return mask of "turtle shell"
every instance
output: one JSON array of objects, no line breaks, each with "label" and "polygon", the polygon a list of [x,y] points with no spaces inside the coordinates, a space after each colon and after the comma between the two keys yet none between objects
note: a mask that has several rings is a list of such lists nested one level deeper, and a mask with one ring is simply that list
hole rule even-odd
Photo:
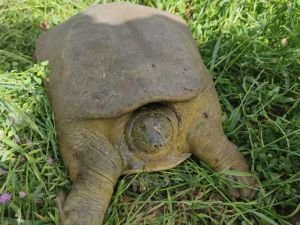
[{"label": "turtle shell", "polygon": [[49,60],[51,74],[45,82],[47,92],[55,114],[63,118],[108,118],[117,117],[148,103],[166,101],[185,101],[194,97],[205,88],[200,75],[205,74],[205,69],[198,51],[197,46],[185,22],[179,17],[157,9],[126,3],[107,4],[95,5],[83,12],[73,17],[51,30],[41,35],[37,41],[36,54],[38,61]]}]

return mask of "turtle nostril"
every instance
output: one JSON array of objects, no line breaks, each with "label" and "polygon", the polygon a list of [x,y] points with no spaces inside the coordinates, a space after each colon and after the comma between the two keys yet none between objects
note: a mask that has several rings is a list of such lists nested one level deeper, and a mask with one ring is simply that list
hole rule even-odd
[{"label": "turtle nostril", "polygon": [[156,144],[152,145],[156,148],[158,147]]}]

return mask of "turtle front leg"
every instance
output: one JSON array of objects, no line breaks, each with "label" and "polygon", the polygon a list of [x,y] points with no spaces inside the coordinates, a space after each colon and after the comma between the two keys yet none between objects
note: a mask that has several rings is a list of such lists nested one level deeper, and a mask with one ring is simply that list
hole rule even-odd
[{"label": "turtle front leg", "polygon": [[[199,99],[201,108],[199,111],[198,117],[192,128],[190,130],[188,137],[192,152],[197,158],[211,166],[215,171],[230,170],[234,170],[249,173],[249,167],[243,155],[238,151],[236,146],[228,140],[224,134],[221,122],[221,111],[217,95],[213,87],[206,91]],[[255,193],[256,180],[251,176],[230,176],[228,178],[244,185],[245,187],[237,189],[233,188],[229,188],[229,192],[233,197],[238,198],[242,197],[250,199],[254,197]]]},{"label": "turtle front leg", "polygon": [[[206,163],[210,166],[216,171],[231,170],[239,171],[249,173],[249,169],[246,161],[243,155],[238,151],[236,146],[232,143],[224,136],[220,136],[217,138],[214,133],[209,140],[208,138],[203,145],[203,141],[200,137],[197,142],[195,139],[192,143],[193,143],[194,149],[193,153],[197,158]],[[237,176],[227,175],[228,178],[242,184],[246,186],[239,189],[229,188],[229,193],[235,198],[239,198],[241,197],[250,199],[254,197],[255,193],[255,186],[256,182],[253,177],[249,176]]]},{"label": "turtle front leg", "polygon": [[[59,139],[62,147],[60,148],[69,147],[74,154],[74,159],[65,156],[67,154],[62,154],[67,168],[74,171],[69,171],[73,182],[72,188],[66,199],[60,203],[61,207],[60,213],[61,225],[102,225],[105,213],[111,199],[114,187],[117,182],[122,170],[122,161],[120,155],[108,140],[99,132],[87,129],[82,129],[82,127]],[[75,160],[77,161],[77,166],[71,166],[73,162],[65,162],[68,160]],[[60,149],[64,152],[65,149]]]}]

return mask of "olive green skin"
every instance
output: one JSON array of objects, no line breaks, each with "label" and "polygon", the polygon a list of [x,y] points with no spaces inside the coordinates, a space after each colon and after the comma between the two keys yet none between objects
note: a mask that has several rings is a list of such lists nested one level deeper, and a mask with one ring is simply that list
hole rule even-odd
[{"label": "olive green skin", "polygon": [[[38,40],[36,54],[39,61],[49,58],[50,68],[52,72],[49,83],[45,82],[47,93],[54,111],[57,135],[61,154],[66,168],[73,183],[72,189],[66,199],[58,196],[57,201],[62,225],[101,225],[115,185],[122,174],[126,174],[155,171],[172,168],[186,159],[192,154],[212,167],[215,171],[230,170],[236,170],[249,173],[249,168],[242,154],[238,151],[236,146],[228,140],[224,134],[221,122],[221,110],[213,82],[199,55],[190,33],[181,38],[191,38],[186,45],[192,58],[189,69],[194,72],[182,77],[181,86],[174,86],[171,81],[163,90],[164,80],[160,81],[156,74],[153,74],[155,83],[131,86],[123,80],[125,98],[116,101],[106,102],[107,98],[96,107],[98,95],[94,100],[89,96],[94,96],[94,90],[85,89],[86,95],[77,95],[81,90],[79,85],[78,92],[72,92],[60,91],[64,76],[57,76],[63,67],[57,58],[47,55],[49,42],[57,42],[59,46],[61,41],[68,43],[70,37],[66,35],[62,41],[53,39],[55,32],[43,36]],[[230,189],[230,194],[237,198],[253,198],[255,181],[251,176],[228,177],[247,186],[242,189]],[[134,10],[144,13],[155,9],[124,3],[114,3],[103,6],[110,10]],[[156,62],[168,77],[176,73],[177,64],[169,64],[165,67],[158,61]],[[114,83],[121,81],[116,80],[111,83],[112,89],[118,91],[119,86]],[[185,53],[182,49],[171,49],[176,54]],[[56,30],[68,28],[68,21]],[[178,25],[183,33],[187,32],[186,26]],[[171,20],[179,20],[178,18],[164,13]],[[152,17],[145,19],[146,23],[152,24]],[[189,63],[190,59],[183,58],[181,63]],[[136,70],[130,69],[129,77]],[[96,10],[98,6],[93,7],[89,11]],[[68,104],[64,99],[73,100]],[[73,82],[71,77],[70,83],[76,83],[77,79]],[[138,92],[143,87],[146,91]],[[119,24],[119,30],[124,26]],[[134,94],[131,88],[136,90]],[[110,95],[110,91],[105,94]]]}]

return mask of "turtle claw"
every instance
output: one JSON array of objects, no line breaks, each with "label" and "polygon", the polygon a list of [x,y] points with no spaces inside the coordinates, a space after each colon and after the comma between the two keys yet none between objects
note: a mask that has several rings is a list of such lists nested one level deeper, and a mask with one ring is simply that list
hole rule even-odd
[{"label": "turtle claw", "polygon": [[[244,157],[241,153],[237,151],[236,146],[230,143],[231,148],[231,152],[225,160],[219,166],[219,170],[223,170],[227,179],[232,181],[230,185],[232,185],[228,189],[229,194],[235,199],[252,199],[256,193],[257,181],[253,175],[249,171],[248,165]],[[228,170],[227,174],[224,170]]]},{"label": "turtle claw", "polygon": [[248,199],[253,199],[256,193],[256,188],[257,184],[256,180],[252,177],[239,177],[239,178],[235,180],[240,183],[245,184],[245,187],[239,190],[240,196],[238,197]]},{"label": "turtle claw", "polygon": [[63,214],[64,216],[63,211],[63,209],[66,197],[64,193],[61,191],[57,193],[55,201],[56,207],[57,208],[59,212],[60,224],[63,224],[64,219]]},{"label": "turtle claw", "polygon": [[[104,217],[105,209],[101,210],[102,209],[96,206],[94,201],[92,200],[96,198],[93,198],[87,194],[86,196],[84,195],[81,196],[81,193],[76,190],[74,191],[76,192],[71,192],[66,199],[63,205],[61,206],[64,208],[59,208],[60,214],[60,225],[95,225],[102,224],[103,219]],[[59,199],[61,199],[60,196]]]},{"label": "turtle claw", "polygon": [[251,176],[240,176],[226,175],[226,178],[237,184],[241,185],[242,187],[237,188],[232,186],[228,187],[228,192],[231,197],[235,199],[242,199],[240,198],[251,200],[249,199],[253,199],[256,193],[256,189],[255,188],[257,185],[257,183],[255,179]]}]

